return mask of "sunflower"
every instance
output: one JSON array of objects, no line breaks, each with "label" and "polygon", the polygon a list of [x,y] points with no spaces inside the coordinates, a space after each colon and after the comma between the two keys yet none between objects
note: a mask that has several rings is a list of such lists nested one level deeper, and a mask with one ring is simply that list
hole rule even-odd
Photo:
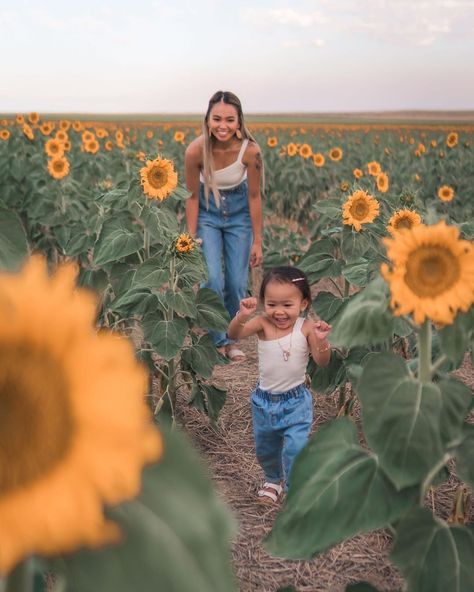
[{"label": "sunflower", "polygon": [[72,127],[73,131],[78,132],[82,131],[83,130],[83,126],[82,122],[76,120],[72,123]]},{"label": "sunflower", "polygon": [[43,135],[48,136],[51,134],[54,128],[54,124],[50,122],[45,122],[40,126],[40,130]]},{"label": "sunflower", "polygon": [[84,144],[95,139],[95,136],[91,131],[87,130],[82,133],[81,137],[83,144]]},{"label": "sunflower", "polygon": [[109,135],[106,129],[100,127],[96,129],[96,136],[101,139],[103,139]]},{"label": "sunflower", "polygon": [[83,147],[84,151],[92,154],[96,154],[99,151],[100,147],[99,142],[94,138],[83,143]]},{"label": "sunflower", "polygon": [[452,132],[447,136],[446,141],[446,145],[450,148],[451,148],[455,147],[458,143],[458,135],[456,132]]},{"label": "sunflower", "polygon": [[377,175],[376,180],[377,189],[382,193],[386,193],[388,191],[389,185],[389,180],[388,175],[382,172]]},{"label": "sunflower", "polygon": [[103,505],[115,505],[136,496],[139,492],[141,471],[144,464],[160,457],[162,448],[161,436],[152,426],[144,399],[147,388],[146,374],[136,361],[132,350],[127,342],[105,331],[98,334],[95,329],[96,303],[90,292],[75,288],[76,268],[71,264],[61,267],[49,278],[45,261],[38,256],[30,259],[20,274],[0,274],[1,313],[0,332],[0,405],[9,421],[2,421],[0,435],[0,460],[2,468],[0,479],[0,573],[6,574],[22,559],[33,554],[50,555],[67,553],[83,546],[95,546],[116,540],[120,534],[118,526],[104,517]]},{"label": "sunflower", "polygon": [[111,140],[107,140],[104,145],[105,150],[110,151],[113,149],[113,144]]},{"label": "sunflower", "polygon": [[183,143],[185,136],[185,134],[181,131],[176,131],[174,134],[174,141],[179,143]]},{"label": "sunflower", "polygon": [[60,120],[59,124],[59,128],[64,131],[66,132],[70,129],[71,125],[71,122],[68,120]]},{"label": "sunflower", "polygon": [[427,318],[441,325],[452,324],[458,311],[466,312],[474,301],[474,248],[469,241],[459,239],[459,228],[447,225],[443,221],[431,226],[419,225],[403,232],[396,233],[395,237],[383,239],[387,247],[387,255],[391,265],[383,264],[381,268],[382,274],[389,284],[391,293],[391,306],[395,315],[413,314],[415,323],[420,324]]},{"label": "sunflower", "polygon": [[432,148],[436,148],[438,144],[438,143],[436,139],[432,139],[430,143]]},{"label": "sunflower", "polygon": [[10,135],[10,131],[5,129],[2,129],[0,132],[0,138],[5,141],[9,139]]},{"label": "sunflower", "polygon": [[296,155],[298,151],[298,148],[296,144],[291,142],[287,145],[287,149],[286,151],[288,155],[288,156],[292,157]]},{"label": "sunflower", "polygon": [[64,148],[62,142],[52,138],[48,140],[45,144],[44,148],[46,153],[49,157],[53,157],[60,156],[64,154]]},{"label": "sunflower", "polygon": [[149,130],[147,130],[146,133],[146,138],[148,139],[152,139],[154,135],[153,131]]},{"label": "sunflower", "polygon": [[38,124],[40,117],[38,113],[36,112],[31,112],[28,116],[28,120],[32,125]]},{"label": "sunflower", "polygon": [[21,114],[17,114],[15,118],[16,123],[19,125],[23,125],[25,122],[25,117]]},{"label": "sunflower", "polygon": [[22,130],[24,134],[30,141],[34,139],[34,134],[32,129],[31,126],[25,123],[26,124],[23,124]]},{"label": "sunflower", "polygon": [[119,144],[123,143],[124,137],[123,133],[121,130],[117,130],[115,133],[115,138],[117,143]]},{"label": "sunflower", "polygon": [[55,139],[60,142],[63,143],[69,140],[68,135],[66,131],[64,130],[58,130],[55,135]]},{"label": "sunflower", "polygon": [[298,151],[299,155],[305,159],[311,158],[312,154],[312,149],[310,145],[306,144],[303,144],[299,147]]},{"label": "sunflower", "polygon": [[331,160],[336,162],[341,160],[343,155],[343,153],[342,149],[338,147],[334,147],[329,151],[328,155]]},{"label": "sunflower", "polygon": [[277,146],[278,142],[278,140],[276,136],[269,136],[267,140],[267,146],[271,148],[273,148]]},{"label": "sunflower", "polygon": [[139,161],[144,162],[145,160],[145,152],[143,151],[139,151],[136,153],[136,157]]},{"label": "sunflower", "polygon": [[323,154],[319,153],[315,153],[314,155],[313,153],[313,162],[315,166],[319,168],[324,166],[325,162],[325,158]]},{"label": "sunflower", "polygon": [[408,209],[402,209],[397,211],[393,214],[389,220],[387,228],[392,235],[401,230],[410,229],[421,224],[421,216],[416,212],[412,210]]},{"label": "sunflower", "polygon": [[438,193],[437,194],[440,200],[444,202],[451,202],[454,198],[455,193],[453,188],[449,186],[445,185],[443,185],[438,189]]},{"label": "sunflower", "polygon": [[343,223],[347,225],[352,225],[357,231],[361,230],[363,224],[372,222],[379,215],[379,205],[378,201],[365,191],[361,190],[357,190],[352,194],[351,194],[344,204],[343,209]]},{"label": "sunflower", "polygon": [[372,161],[367,164],[367,169],[369,174],[373,176],[376,176],[382,172],[380,164],[376,161]]},{"label": "sunflower", "polygon": [[178,252],[182,253],[186,253],[191,251],[194,247],[194,242],[193,238],[189,235],[185,233],[179,235],[178,239],[176,241],[175,247]]},{"label": "sunflower", "polygon": [[175,172],[172,160],[162,158],[158,156],[156,159],[146,162],[146,166],[140,169],[140,175],[144,193],[151,198],[163,200],[177,187],[177,173]]},{"label": "sunflower", "polygon": [[345,181],[342,181],[340,184],[340,190],[344,192],[347,192],[349,189],[349,183]]},{"label": "sunflower", "polygon": [[57,156],[49,160],[47,168],[48,168],[48,171],[53,178],[58,180],[63,178],[69,174],[70,166],[68,160],[63,156]]},{"label": "sunflower", "polygon": [[363,175],[364,174],[362,170],[360,168],[356,168],[353,170],[353,174],[356,179],[360,179]]}]

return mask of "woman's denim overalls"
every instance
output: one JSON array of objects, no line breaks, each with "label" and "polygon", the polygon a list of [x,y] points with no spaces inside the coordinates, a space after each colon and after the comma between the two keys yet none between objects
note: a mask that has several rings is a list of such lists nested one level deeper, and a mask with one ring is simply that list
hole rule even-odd
[{"label": "woman's denim overalls", "polygon": [[[204,183],[200,184],[199,208],[197,236],[202,239],[202,247],[208,270],[208,280],[205,286],[215,291],[222,299],[231,318],[237,313],[241,299],[246,297],[247,293],[249,261],[251,247],[253,239],[248,199],[248,185],[246,179],[236,187],[225,190],[220,190],[220,204],[217,208],[212,190],[209,194],[209,204],[207,210],[204,192]],[[217,348],[231,342],[225,332],[209,331]]]}]

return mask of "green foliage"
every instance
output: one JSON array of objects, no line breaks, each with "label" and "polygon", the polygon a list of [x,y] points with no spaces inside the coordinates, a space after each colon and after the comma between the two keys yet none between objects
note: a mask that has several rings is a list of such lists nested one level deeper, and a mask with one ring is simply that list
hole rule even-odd
[{"label": "green foliage", "polygon": [[294,559],[309,558],[350,536],[384,526],[400,518],[410,507],[417,493],[414,488],[398,491],[385,474],[378,457],[359,445],[356,428],[348,418],[340,418],[325,425],[317,432],[296,460],[293,468],[290,487],[284,509],[277,517],[273,528],[266,542],[266,548],[271,553]]},{"label": "green foliage", "polygon": [[434,516],[425,508],[416,508],[402,520],[397,529],[394,547],[391,554],[391,558],[398,567],[408,583],[409,590],[420,592],[444,592],[448,590],[467,591],[473,589],[474,575],[474,565],[472,558],[474,551],[474,537],[470,529],[458,526],[451,526]]},{"label": "green foliage", "polygon": [[236,527],[221,500],[214,492],[205,470],[189,443],[175,429],[172,433],[165,430],[165,456],[159,463],[144,470],[142,492],[138,498],[108,511],[110,517],[119,524],[124,533],[124,542],[94,551],[81,551],[65,558],[60,566],[68,581],[67,592],[129,592],[134,589],[143,592],[154,592],[158,590],[216,592],[237,590],[230,564],[229,544]]}]

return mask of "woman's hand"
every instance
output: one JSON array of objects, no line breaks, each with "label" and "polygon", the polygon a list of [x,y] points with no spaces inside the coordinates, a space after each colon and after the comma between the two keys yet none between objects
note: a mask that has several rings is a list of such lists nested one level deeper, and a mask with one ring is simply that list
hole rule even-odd
[{"label": "woman's hand", "polygon": [[253,268],[258,266],[262,264],[263,260],[263,255],[261,243],[253,243],[250,253],[250,267]]}]

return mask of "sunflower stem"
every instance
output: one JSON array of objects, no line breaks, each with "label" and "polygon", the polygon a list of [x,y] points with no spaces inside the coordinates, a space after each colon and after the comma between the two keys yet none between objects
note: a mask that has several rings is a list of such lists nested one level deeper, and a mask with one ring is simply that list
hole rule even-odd
[{"label": "sunflower stem", "polygon": [[349,296],[350,284],[347,279],[344,279],[344,293],[343,297],[346,298]]},{"label": "sunflower stem", "polygon": [[148,231],[145,227],[144,232],[144,251],[145,259],[148,259],[150,256],[150,236]]},{"label": "sunflower stem", "polygon": [[333,279],[329,277],[329,281],[334,285],[338,292],[341,297],[343,297],[343,292],[338,284]]},{"label": "sunflower stem", "polygon": [[21,563],[11,572],[7,578],[5,592],[33,592],[33,572],[31,560],[27,559]]},{"label": "sunflower stem", "polygon": [[418,377],[421,383],[427,383],[431,381],[432,375],[431,357],[432,355],[432,332],[431,323],[427,318],[421,326],[418,338]]}]

